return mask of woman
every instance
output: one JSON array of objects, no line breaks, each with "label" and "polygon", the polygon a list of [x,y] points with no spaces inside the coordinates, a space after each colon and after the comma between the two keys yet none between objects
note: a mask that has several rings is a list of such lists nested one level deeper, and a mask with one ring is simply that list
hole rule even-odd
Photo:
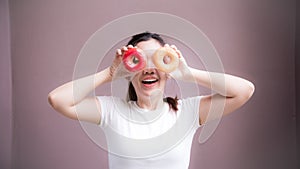
[{"label": "woman", "polygon": [[[174,46],[167,45],[159,35],[154,33],[146,32],[133,36],[127,45],[116,51],[116,56],[111,66],[93,75],[69,82],[61,86],[50,92],[48,98],[49,102],[54,109],[69,118],[94,123],[103,128],[108,139],[108,143],[112,140],[116,141],[116,138],[110,138],[107,126],[109,126],[128,138],[137,139],[145,139],[160,138],[163,143],[167,143],[174,144],[174,146],[166,146],[158,150],[151,157],[151,151],[162,144],[153,144],[151,148],[147,149],[149,146],[140,146],[136,153],[133,147],[125,148],[119,146],[123,143],[117,141],[115,147],[111,146],[111,149],[122,149],[123,156],[118,156],[118,154],[109,153],[109,165],[111,169],[141,169],[145,168],[158,169],[187,169],[189,165],[191,145],[194,134],[199,127],[208,122],[208,115],[211,108],[212,100],[217,101],[224,101],[223,115],[229,114],[247,102],[254,92],[254,85],[250,82],[242,78],[226,74],[216,73],[199,70],[189,67],[185,61],[180,51]],[[174,72],[168,73],[163,72],[152,66],[148,66],[135,74],[130,78],[128,96],[128,101],[109,96],[90,97],[86,96],[97,87],[105,83],[110,82],[116,78],[124,53],[131,48],[137,48],[143,51],[147,58],[151,58],[156,50],[164,46],[175,51],[179,58],[179,66]],[[214,90],[214,94],[202,96],[180,99],[168,97],[164,99],[164,90],[168,77],[188,82],[192,82]],[[124,115],[140,122],[148,122],[141,124],[137,123],[133,124],[130,120],[124,121],[124,117],[120,117],[120,111]],[[81,84],[81,90],[77,91],[75,99],[73,96],[73,86],[76,82]],[[162,136],[174,127],[176,125],[174,134],[167,137]],[[224,81],[219,82],[213,82],[209,79],[212,75],[215,79],[224,78]],[[153,113],[159,113],[154,117],[147,118]],[[167,140],[174,135],[180,136]],[[197,122],[185,122],[192,119]],[[157,117],[159,120],[149,122]],[[87,83],[92,80],[96,83]],[[148,150],[150,153],[142,154]],[[223,82],[227,85],[224,89]],[[184,119],[181,123],[179,119]]]}]

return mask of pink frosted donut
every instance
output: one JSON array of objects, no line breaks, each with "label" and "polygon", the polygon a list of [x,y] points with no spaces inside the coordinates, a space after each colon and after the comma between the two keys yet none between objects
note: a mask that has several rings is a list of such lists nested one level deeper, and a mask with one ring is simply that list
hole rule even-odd
[{"label": "pink frosted donut", "polygon": [[[156,51],[153,56],[153,58],[152,60],[155,65],[158,69],[167,73],[169,73],[173,71],[178,67],[179,63],[179,59],[177,53],[171,48],[166,47],[162,47]],[[166,57],[168,57],[169,61],[167,63],[166,59],[167,61]]]},{"label": "pink frosted donut", "polygon": [[137,50],[136,48],[129,48],[124,54],[122,60],[124,65],[127,70],[131,72],[135,72],[143,69],[146,65],[145,58],[143,56],[142,52]]}]

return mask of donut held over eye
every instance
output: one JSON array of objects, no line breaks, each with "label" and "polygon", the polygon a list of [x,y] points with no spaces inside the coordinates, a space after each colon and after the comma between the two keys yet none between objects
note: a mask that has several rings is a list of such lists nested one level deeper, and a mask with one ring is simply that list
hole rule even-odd
[{"label": "donut held over eye", "polygon": [[173,71],[177,68],[179,64],[179,60],[178,55],[172,48],[164,47],[162,47],[156,51],[153,56],[153,62],[158,69],[164,72],[169,73]]},{"label": "donut held over eye", "polygon": [[144,69],[145,65],[146,67],[145,55],[140,51],[136,48],[129,48],[124,54],[122,60],[125,67],[128,71],[133,72],[135,72]]}]

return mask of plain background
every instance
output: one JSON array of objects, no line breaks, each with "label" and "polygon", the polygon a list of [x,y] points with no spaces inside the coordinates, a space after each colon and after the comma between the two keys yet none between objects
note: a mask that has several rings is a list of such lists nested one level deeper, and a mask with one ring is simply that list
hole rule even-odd
[{"label": "plain background", "polygon": [[210,39],[219,53],[226,72],[247,78],[255,84],[256,88],[255,94],[247,104],[229,116],[223,118],[214,135],[205,144],[198,144],[197,139],[200,129],[196,134],[192,150],[190,169],[204,168],[209,169],[234,169],[280,169],[285,168],[296,169],[297,157],[297,130],[299,134],[300,99],[300,60],[296,56],[300,55],[299,36],[299,22],[296,23],[296,0],[231,0],[149,1],[134,0],[128,1],[119,1],[115,0],[107,1],[93,0],[89,1],[77,0],[72,1],[64,0],[30,0],[26,1],[18,0],[0,0],[0,91],[1,95],[0,104],[0,169],[7,169],[72,169],[80,169],[85,168],[92,169],[107,168],[107,153],[92,142],[84,132],[78,122],[70,120],[55,112],[47,102],[47,94],[56,87],[72,79],[75,62],[79,52],[87,39],[96,31],[109,22],[122,16],[139,12],[161,12],[173,14],[190,21],[204,32]]}]

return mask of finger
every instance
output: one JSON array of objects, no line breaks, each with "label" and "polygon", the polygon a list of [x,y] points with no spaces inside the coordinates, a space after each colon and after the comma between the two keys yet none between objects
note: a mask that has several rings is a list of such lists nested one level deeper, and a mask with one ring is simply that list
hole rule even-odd
[{"label": "finger", "polygon": [[177,47],[174,45],[169,46],[175,50],[177,50]]},{"label": "finger", "polygon": [[181,51],[177,50],[176,49],[176,53],[177,53],[179,58],[182,58],[182,55]]},{"label": "finger", "polygon": [[179,58],[180,58],[182,54],[181,55],[180,49],[179,51],[175,45],[171,45],[170,47],[176,52]]},{"label": "finger", "polygon": [[181,51],[176,48],[177,49],[172,48],[177,54],[179,58],[180,58],[182,54],[181,55]]},{"label": "finger", "polygon": [[129,49],[134,47],[132,45],[128,45],[127,48]]},{"label": "finger", "polygon": [[122,54],[122,53],[121,49],[117,49],[116,51],[116,55],[119,56],[123,55]]},{"label": "finger", "polygon": [[124,52],[128,50],[129,49],[125,46],[123,46],[121,50],[123,51],[121,52]]},{"label": "finger", "polygon": [[170,45],[169,44],[165,44],[164,47],[170,47]]}]

